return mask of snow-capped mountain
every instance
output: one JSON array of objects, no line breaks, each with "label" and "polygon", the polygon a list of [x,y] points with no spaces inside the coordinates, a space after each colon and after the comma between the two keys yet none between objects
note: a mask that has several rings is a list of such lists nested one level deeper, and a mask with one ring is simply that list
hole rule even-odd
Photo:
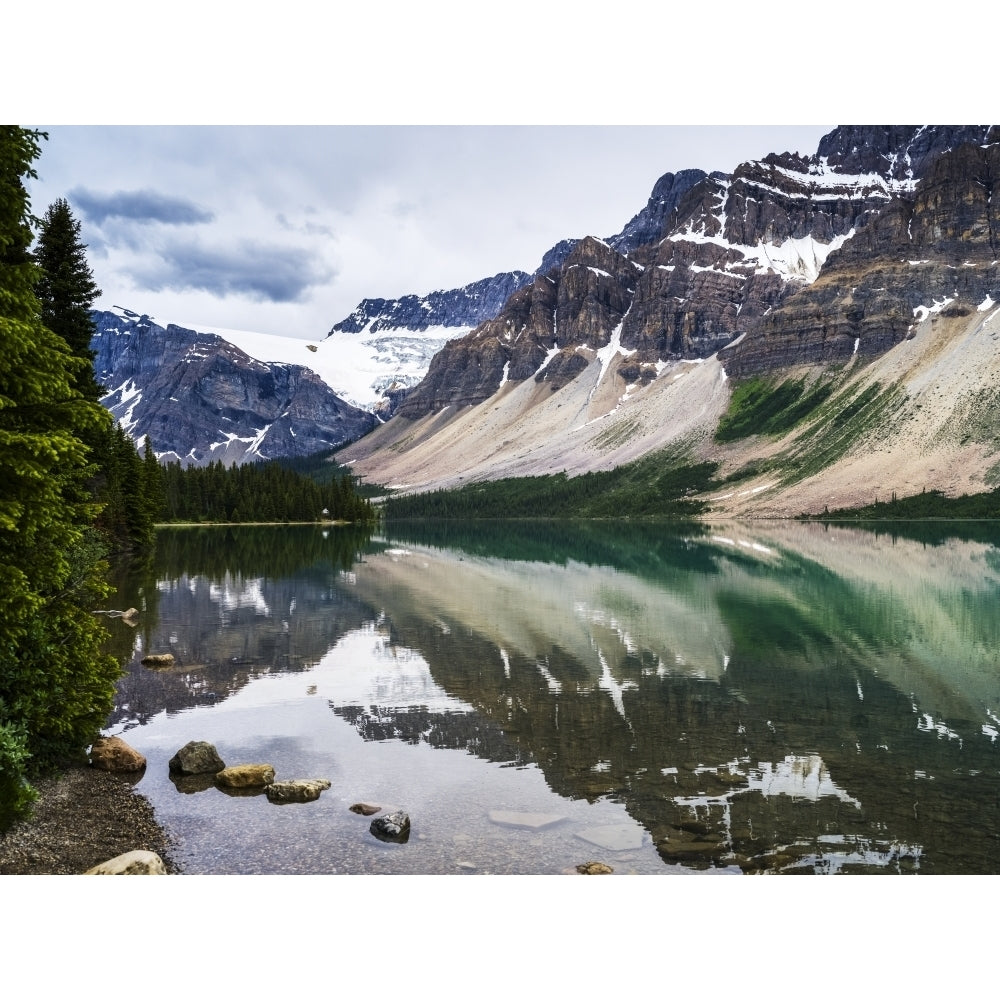
[{"label": "snow-capped mountain", "polygon": [[394,413],[402,399],[425,375],[433,357],[449,340],[465,335],[480,323],[496,315],[511,294],[532,279],[528,273],[517,271],[499,274],[459,288],[388,300],[380,298],[363,300],[351,315],[334,325],[327,337],[318,346],[317,353],[336,362],[336,374],[331,373],[327,380],[340,395],[386,419]]},{"label": "snow-capped mountain", "polygon": [[[728,465],[735,476],[750,461],[745,450],[719,448],[712,436],[732,397],[729,376],[774,373],[772,379],[798,378],[794,392],[819,379],[824,399],[841,400],[836,427],[848,426],[886,382],[905,378],[885,353],[926,329],[922,350],[946,321],[954,327],[954,349],[995,321],[989,304],[1000,300],[997,200],[991,197],[1000,171],[998,133],[990,126],[844,126],[824,137],[815,155],[775,154],[737,166],[732,174],[691,175],[668,213],[626,227],[635,238],[574,241],[556,267],[516,291],[497,316],[444,346],[391,422],[340,454],[371,480],[416,490],[506,476],[607,469],[665,447]],[[983,489],[996,459],[966,450],[900,475],[899,488]],[[966,377],[953,384],[982,395],[1000,372],[1000,360],[971,346],[951,359]],[[911,411],[924,422],[922,445],[943,434],[949,415],[922,403]],[[916,453],[911,440],[899,437],[893,459],[899,469]],[[776,497],[782,474],[746,490]],[[815,461],[846,461],[843,441]],[[981,424],[990,407],[978,396],[969,403]],[[960,449],[987,430],[955,439]],[[872,469],[856,478],[866,490]],[[789,368],[820,365],[798,374]],[[891,463],[876,475],[892,475]]]},{"label": "snow-capped mountain", "polygon": [[[456,289],[434,291],[425,295],[408,295],[398,299],[369,298],[362,301],[350,316],[335,324],[317,351],[327,363],[316,368],[340,396],[387,419],[395,413],[410,391],[426,376],[432,359],[448,342],[463,337],[480,324],[496,317],[511,296],[538,278],[561,266],[580,240],[568,237],[548,250],[533,273],[518,271],[501,273]],[[659,233],[681,197],[695,184],[707,176],[701,169],[664,174],[657,182],[646,205],[608,243],[625,254]]]},{"label": "snow-capped mountain", "polygon": [[[688,170],[659,178],[646,205],[613,237],[566,238],[548,251],[534,273],[499,274],[463,288],[395,299],[366,299],[320,343],[220,329],[214,338],[123,312],[104,314],[94,343],[108,404],[136,436],[152,431],[155,450],[196,462],[304,453],[353,441],[380,420],[383,424],[339,455],[371,480],[418,490],[504,476],[607,469],[664,448],[722,464],[732,475],[752,480],[738,495],[771,502],[783,490],[781,474],[754,482],[747,469],[766,470],[784,454],[777,443],[756,441],[753,452],[719,446],[713,435],[732,398],[732,379],[758,375],[821,387],[839,426],[847,426],[889,384],[919,436],[883,450],[886,458],[850,482],[898,481],[901,494],[911,485],[970,491],[989,481],[989,423],[984,394],[1000,375],[997,352],[989,353],[1000,294],[995,186],[998,133],[990,126],[842,126],[823,138],[814,156],[780,153],[736,166],[730,174]],[[909,380],[900,359],[915,350],[961,398],[953,411],[931,406],[926,372]],[[957,450],[912,469],[906,463],[934,440],[951,440],[950,423],[976,413]],[[797,512],[833,493],[816,484]],[[720,511],[742,510],[750,502],[719,497]],[[822,459],[846,470],[843,447]],[[948,327],[948,362],[934,340]],[[190,386],[197,386],[191,407],[176,407]],[[790,454],[801,456],[810,446],[792,442]],[[888,440],[899,428],[878,429]]]},{"label": "snow-capped mountain", "polygon": [[280,349],[290,356],[295,352],[310,356],[303,341],[274,344],[281,339],[248,334],[225,339],[214,333],[198,332],[174,325],[160,326],[147,317],[123,308],[93,312],[96,330],[91,346],[95,353],[95,376],[108,392],[102,401],[136,442],[148,436],[159,459],[195,466],[218,460],[227,465],[268,458],[301,456],[341,446],[369,431],[377,420],[371,413],[345,403],[314,370],[303,365],[251,357],[232,342],[240,339],[259,354],[269,355]]}]

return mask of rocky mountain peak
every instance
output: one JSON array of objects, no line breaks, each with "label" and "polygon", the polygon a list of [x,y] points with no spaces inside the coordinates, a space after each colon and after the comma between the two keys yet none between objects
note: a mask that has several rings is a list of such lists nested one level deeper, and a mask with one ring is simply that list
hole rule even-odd
[{"label": "rocky mountain peak", "polygon": [[806,363],[826,363],[879,355],[913,334],[916,319],[940,309],[974,311],[985,301],[1000,301],[1000,207],[991,195],[1000,178],[1000,143],[982,144],[977,140],[945,150],[933,163],[924,162],[924,175],[914,188],[904,187],[829,258],[816,283],[792,296],[748,331],[744,341],[719,352],[729,374],[741,375]]},{"label": "rocky mountain peak", "polygon": [[993,126],[983,125],[941,125],[935,126],[872,125],[868,126],[840,126],[822,138],[815,159],[844,174],[877,174],[894,181],[912,181],[921,178],[940,155],[965,143],[987,143]]},{"label": "rocky mountain peak", "polygon": [[[988,126],[844,126],[825,136],[817,154],[778,153],[737,165],[730,174],[693,173],[680,185],[666,175],[656,183],[660,191],[616,238],[566,241],[550,268],[513,294],[498,315],[445,346],[393,420],[345,452],[369,477],[421,489],[493,477],[604,470],[669,447],[739,468],[739,446],[720,445],[713,437],[730,399],[732,379],[761,372],[820,381],[825,393],[844,391],[832,435],[885,385],[895,401],[908,398],[898,379],[901,364],[977,365],[967,378],[948,375],[948,386],[972,386],[960,405],[980,423],[956,436],[925,394],[906,412],[913,421],[904,440],[890,414],[878,434],[897,441],[896,466],[921,438],[916,426],[985,452],[909,463],[904,486],[932,473],[974,484],[996,479],[995,397],[993,347],[1000,315],[1000,221],[994,192],[1000,173],[1000,145]],[[775,472],[721,499],[717,502],[751,510],[757,491],[778,490],[782,472]],[[841,496],[854,468],[848,454],[836,470]],[[676,194],[668,218],[646,224]],[[823,495],[818,478],[809,482],[811,504]],[[869,456],[864,476],[890,460]],[[915,392],[922,393],[930,376],[921,368]],[[763,435],[752,447],[771,455]],[[954,471],[968,459],[969,472]]]},{"label": "rocky mountain peak", "polygon": [[851,175],[828,157],[854,168],[853,149],[868,133],[841,129],[827,137],[828,158],[785,152],[737,165],[731,174],[686,171],[660,177],[645,209],[631,220],[619,236],[606,241],[590,237],[560,244],[559,263],[519,289],[496,317],[442,350],[400,414],[412,417],[447,406],[480,403],[506,382],[537,378],[558,388],[587,368],[591,353],[607,346],[615,333],[622,351],[630,353],[628,372],[642,383],[653,378],[665,362],[705,358],[722,349],[819,276],[829,256],[884,212],[902,186],[889,175],[890,166],[907,163],[910,173],[931,169],[930,154],[965,132],[889,128],[871,133],[877,145],[868,157],[885,171]]},{"label": "rocky mountain peak", "polygon": [[704,170],[688,169],[673,173],[666,173],[657,180],[645,207],[628,222],[621,232],[606,241],[619,252],[627,254],[662,237],[681,199],[694,186],[709,176]]}]

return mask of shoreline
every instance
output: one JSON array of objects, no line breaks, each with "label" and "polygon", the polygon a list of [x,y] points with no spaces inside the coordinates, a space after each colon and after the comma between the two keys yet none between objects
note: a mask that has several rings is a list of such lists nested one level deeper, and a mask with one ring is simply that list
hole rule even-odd
[{"label": "shoreline", "polygon": [[0,875],[78,875],[101,863],[133,850],[152,850],[161,857],[170,875],[181,872],[171,856],[171,844],[165,830],[157,823],[152,805],[135,789],[130,777],[99,770],[84,763],[70,766],[62,773],[32,782],[39,795],[28,818],[16,821],[6,832],[0,834]]}]

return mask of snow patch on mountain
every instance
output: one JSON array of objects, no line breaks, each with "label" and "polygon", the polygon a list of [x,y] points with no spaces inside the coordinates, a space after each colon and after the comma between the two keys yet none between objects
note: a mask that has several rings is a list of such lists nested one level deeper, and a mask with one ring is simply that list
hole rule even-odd
[{"label": "snow patch on mountain", "polygon": [[217,327],[198,327],[203,332],[214,333],[233,344],[253,359],[267,363],[295,364],[310,368],[340,397],[351,404],[370,411],[378,411],[387,390],[410,389],[424,377],[431,359],[448,340],[467,334],[473,327],[434,326],[421,330],[373,328],[374,323],[369,323],[358,333],[336,330],[320,341]]}]

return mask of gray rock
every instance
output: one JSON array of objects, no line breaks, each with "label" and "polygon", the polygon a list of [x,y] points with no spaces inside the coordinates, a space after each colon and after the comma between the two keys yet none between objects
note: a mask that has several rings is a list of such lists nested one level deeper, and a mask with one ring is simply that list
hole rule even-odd
[{"label": "gray rock", "polygon": [[214,774],[224,769],[225,765],[214,746],[206,741],[191,741],[184,746],[170,759],[168,766],[171,773],[187,775]]},{"label": "gray rock", "polygon": [[265,793],[270,803],[281,804],[297,803],[313,801],[319,798],[321,792],[331,787],[330,781],[326,779],[298,779],[282,782],[274,782],[266,786]]},{"label": "gray rock", "polygon": [[370,831],[377,839],[387,842],[405,843],[409,838],[411,827],[409,815],[402,811],[397,811],[387,815],[377,818],[370,824]]}]

